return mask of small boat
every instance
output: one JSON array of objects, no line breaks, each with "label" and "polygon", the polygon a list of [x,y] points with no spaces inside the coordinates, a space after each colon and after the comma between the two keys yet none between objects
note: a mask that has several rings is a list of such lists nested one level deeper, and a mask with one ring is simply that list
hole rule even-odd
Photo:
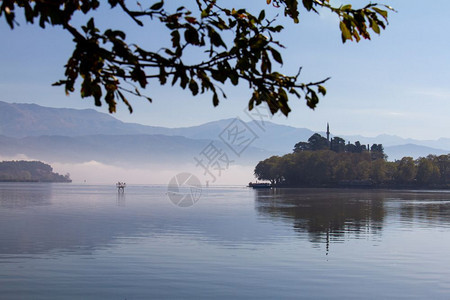
[{"label": "small boat", "polygon": [[116,187],[117,187],[119,192],[122,191],[123,193],[125,186],[126,188],[126,183],[124,182],[118,182],[117,184],[116,182]]},{"label": "small boat", "polygon": [[272,184],[270,183],[254,183],[250,182],[248,185],[248,187],[252,187],[254,189],[259,189],[272,188]]}]

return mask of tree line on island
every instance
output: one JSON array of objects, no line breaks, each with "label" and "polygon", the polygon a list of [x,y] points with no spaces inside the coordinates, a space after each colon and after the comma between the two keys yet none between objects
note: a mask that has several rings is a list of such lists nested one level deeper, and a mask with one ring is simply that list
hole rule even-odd
[{"label": "tree line on island", "polygon": [[359,141],[352,144],[339,137],[335,137],[330,140],[316,133],[311,136],[307,142],[300,142],[295,145],[292,153],[281,156],[273,156],[258,163],[254,171],[254,175],[258,180],[269,181],[275,186],[282,187],[350,187],[354,186],[359,187],[440,188],[450,188],[450,155],[430,155],[416,159],[406,157],[392,162],[388,161],[382,144],[362,145]]},{"label": "tree line on island", "polygon": [[53,172],[53,168],[49,165],[39,161],[25,161],[4,161],[0,162],[0,182],[73,182],[70,178],[70,174],[63,175]]}]

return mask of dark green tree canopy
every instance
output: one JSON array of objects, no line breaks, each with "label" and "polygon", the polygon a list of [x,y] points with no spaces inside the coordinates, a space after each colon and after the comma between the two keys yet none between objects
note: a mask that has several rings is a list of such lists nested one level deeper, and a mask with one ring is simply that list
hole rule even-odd
[{"label": "dark green tree canopy", "polygon": [[328,140],[324,137],[317,133],[314,133],[308,140],[309,145],[310,143],[310,149],[314,151],[320,150],[324,150],[329,149],[329,144]]},{"label": "dark green tree canopy", "polygon": [[64,176],[57,173],[53,172],[53,168],[49,165],[39,161],[0,161],[0,182],[71,182],[70,175],[69,173]]},{"label": "dark green tree canopy", "polygon": [[386,159],[387,157],[384,153],[384,149],[382,144],[373,144],[370,148],[363,145],[357,140],[354,145],[348,141],[347,145],[345,140],[339,137],[334,137],[329,141],[324,137],[317,133],[314,133],[308,140],[308,142],[300,142],[294,145],[293,153],[297,153],[305,151],[331,150],[338,153],[346,152],[351,153],[361,153],[369,151],[371,156],[372,160],[382,159]]},{"label": "dark green tree canopy", "polygon": [[317,151],[307,151],[295,152],[281,156],[275,156],[259,162],[254,169],[254,175],[259,180],[269,181],[276,186],[299,187],[362,187],[407,188],[450,188],[450,155],[435,156],[431,155],[414,160],[412,157],[404,157],[400,160],[391,163],[383,158],[374,159],[368,151],[362,152],[337,152],[330,150],[319,150]]},{"label": "dark green tree canopy", "polygon": [[331,141],[330,149],[335,152],[341,153],[339,152],[345,152],[345,146],[346,148],[345,140],[339,137],[334,137]]},{"label": "dark green tree canopy", "polygon": [[[284,28],[277,23],[277,19],[267,19],[264,10],[255,12],[242,8],[229,8],[226,1],[206,0],[192,0],[195,10],[181,6],[172,10],[163,2],[141,3],[136,1],[114,0],[103,1],[93,0],[16,1],[2,0],[0,7],[0,17],[4,18],[11,28],[17,25],[16,12],[23,13],[28,24],[36,22],[44,29],[47,25],[60,26],[73,36],[74,50],[65,67],[65,78],[54,85],[64,85],[66,93],[74,92],[77,79],[81,78],[80,97],[93,97],[97,106],[107,103],[110,112],[115,112],[117,100],[124,102],[132,113],[132,107],[125,95],[129,94],[149,98],[142,95],[140,89],[145,89],[151,80],[156,80],[162,85],[170,84],[189,89],[194,96],[200,93],[211,92],[213,105],[217,106],[220,98],[227,97],[222,89],[227,81],[235,85],[243,82],[248,84],[251,94],[248,106],[250,110],[256,105],[267,102],[273,114],[280,110],[287,116],[290,111],[288,100],[290,96],[303,97],[310,108],[316,107],[320,94],[327,94],[323,84],[328,79],[306,83],[301,81],[299,73],[291,75],[280,74],[271,67],[275,64],[283,64],[283,58],[279,51],[283,46],[275,37]],[[300,14],[304,11],[317,12],[321,8],[329,10],[336,15],[342,35],[342,41],[353,40],[357,42],[362,38],[370,39],[372,33],[379,34],[386,26],[389,6],[370,3],[360,8],[354,8],[350,5],[334,6],[327,0],[304,0],[300,3],[295,0],[266,0],[268,9],[280,10],[287,17],[298,23]],[[102,31],[96,26],[94,18],[90,18],[84,26],[77,27],[72,23],[73,16],[81,14],[86,15],[105,5],[120,10],[140,26],[147,26],[150,30],[157,21],[169,30],[172,45],[155,52],[136,44],[126,42],[126,34],[118,28],[112,28]],[[204,57],[195,62],[187,58],[189,50],[204,53]]]}]

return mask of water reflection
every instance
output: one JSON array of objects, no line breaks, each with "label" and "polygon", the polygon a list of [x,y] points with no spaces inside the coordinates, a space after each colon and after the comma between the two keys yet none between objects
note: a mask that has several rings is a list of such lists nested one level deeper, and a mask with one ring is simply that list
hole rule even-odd
[{"label": "water reflection", "polygon": [[[1,195],[0,202],[9,203],[0,209],[0,255],[58,253],[62,252],[67,253],[90,254],[99,249],[114,247],[121,244],[133,243],[144,237],[176,239],[184,237],[194,240],[200,240],[230,248],[239,247],[253,247],[253,244],[270,242],[272,237],[277,237],[271,224],[258,224],[254,218],[252,191],[241,189],[237,190],[215,189],[213,194],[203,198],[203,203],[189,210],[183,210],[172,204],[164,194],[166,187],[131,187],[124,193],[117,193],[115,187],[101,186],[81,186],[69,185],[65,186],[55,185],[44,193],[35,193],[33,185],[27,184],[15,190],[6,185]],[[33,203],[49,203],[44,207],[34,207],[28,210],[25,203],[29,206]],[[12,208],[12,203],[21,203],[25,205]],[[239,204],[244,200],[244,208]],[[236,230],[236,228],[245,228],[245,230]]]},{"label": "water reflection", "polygon": [[230,249],[252,249],[261,245],[275,244],[290,238],[328,249],[331,243],[340,243],[356,239],[366,239],[380,241],[386,228],[399,228],[403,230],[428,227],[450,227],[450,192],[413,191],[399,192],[392,191],[296,189],[260,190],[230,189],[212,189],[199,205],[189,210],[180,210],[163,196],[166,187],[135,187],[124,193],[117,193],[114,187],[95,187],[36,184],[9,184],[0,186],[0,254],[35,254],[53,252],[91,253],[97,249],[103,249],[123,243],[129,243],[142,237],[167,238],[185,237]]},{"label": "water reflection", "polygon": [[118,192],[117,195],[117,201],[116,199],[117,206],[121,207],[125,207],[126,203],[126,197],[124,192]]},{"label": "water reflection", "polygon": [[420,224],[420,227],[426,226],[431,227],[450,227],[450,191],[416,191],[414,192],[407,192],[399,193],[392,198],[388,198],[389,201],[386,205],[393,214],[398,210],[399,221],[407,226],[413,225],[413,223]]},{"label": "water reflection", "polygon": [[424,223],[428,226],[439,226],[450,227],[450,193],[446,192],[416,191],[391,191],[312,189],[276,189],[274,190],[255,190],[255,209],[261,216],[275,220],[282,220],[291,224],[300,237],[306,234],[311,243],[326,243],[327,250],[330,242],[342,242],[347,239],[370,238],[375,239],[380,238],[384,227],[387,223],[391,226],[398,226],[408,229],[415,223]]},{"label": "water reflection", "polygon": [[[367,295],[382,299],[447,299],[450,292],[450,259],[447,254],[450,223],[450,192],[412,191],[398,192],[386,191],[323,190],[302,189],[263,191],[240,188],[211,188],[198,204],[189,209],[181,209],[171,203],[164,194],[167,190],[166,186],[129,187],[125,194],[118,195],[114,186],[53,185],[50,191],[32,192],[36,185],[22,186],[29,194],[12,189],[5,192],[0,184],[0,280],[0,294],[6,299],[80,299],[197,299],[203,295],[209,298],[250,298],[365,299]],[[322,251],[326,245],[332,255],[325,256]]]},{"label": "water reflection", "polygon": [[32,184],[28,183],[0,183],[0,208],[5,208],[9,209],[18,208],[23,208],[31,206],[36,206],[51,205],[52,191],[52,184],[48,183],[36,183]]},{"label": "water reflection", "polygon": [[146,216],[130,210],[125,210],[125,194],[114,195],[114,190],[105,189],[105,191],[94,188],[81,188],[65,185],[18,183],[0,184],[0,246],[0,254],[13,255],[48,253],[53,251],[84,254],[90,254],[94,250],[109,247],[117,237],[128,236],[138,236],[141,232]]},{"label": "water reflection", "polygon": [[255,196],[256,210],[263,216],[284,220],[292,223],[293,228],[301,234],[306,232],[311,243],[327,243],[327,249],[329,242],[341,242],[348,238],[357,238],[368,235],[381,235],[385,213],[382,193],[354,192],[350,193],[337,190],[321,190],[275,189],[277,190],[256,191]]}]

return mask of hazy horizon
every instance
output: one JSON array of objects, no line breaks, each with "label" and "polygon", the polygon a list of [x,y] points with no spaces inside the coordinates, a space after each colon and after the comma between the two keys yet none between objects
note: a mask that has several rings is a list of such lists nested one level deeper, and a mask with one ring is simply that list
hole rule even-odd
[{"label": "hazy horizon", "polygon": [[[204,175],[202,169],[197,167],[193,162],[187,162],[178,166],[170,165],[145,164],[144,166],[131,165],[127,167],[123,165],[108,164],[93,160],[80,163],[52,162],[42,161],[48,163],[53,167],[53,171],[62,175],[69,173],[73,184],[109,184],[113,185],[118,181],[126,182],[128,184],[139,184],[164,185],[168,184],[171,178],[180,173],[186,172],[195,175],[201,182],[203,186],[209,185],[213,186],[228,185],[246,185],[248,182],[256,180],[253,175],[254,166],[237,165],[230,165],[229,169],[223,171],[221,175],[217,177],[214,183],[211,178]],[[35,157],[29,157],[25,155],[5,156],[0,155],[0,161],[22,160],[31,161],[37,160],[41,161],[43,160]]]}]

